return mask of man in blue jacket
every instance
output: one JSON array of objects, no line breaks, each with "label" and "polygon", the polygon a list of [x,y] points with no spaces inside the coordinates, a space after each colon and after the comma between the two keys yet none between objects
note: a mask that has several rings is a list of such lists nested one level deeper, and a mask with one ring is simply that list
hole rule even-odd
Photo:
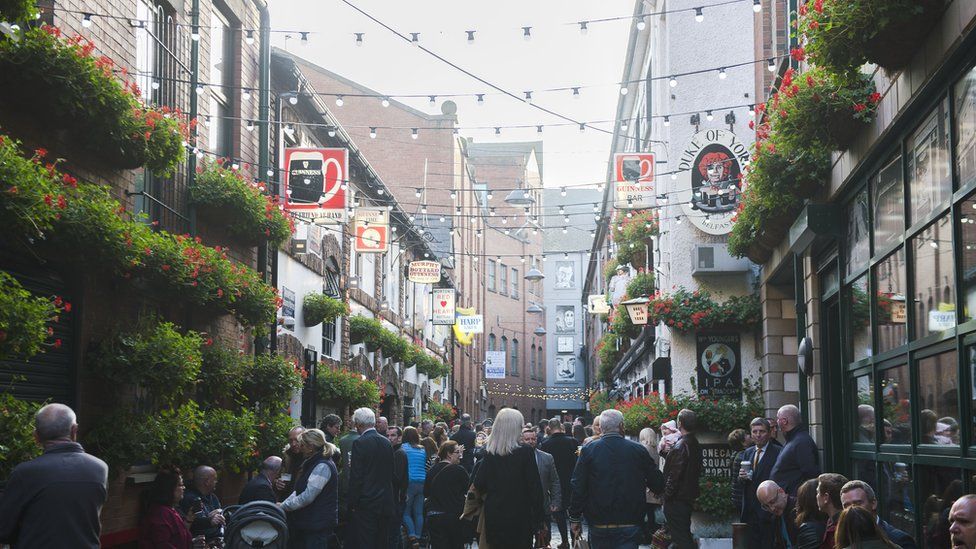
[{"label": "man in blue jacket", "polygon": [[774,481],[789,495],[795,497],[799,486],[807,480],[817,477],[821,472],[819,464],[819,456],[818,449],[801,418],[799,410],[795,405],[784,405],[777,411],[777,423],[785,438],[786,444],[780,452],[769,478]]},{"label": "man in blue jacket", "polygon": [[620,411],[611,409],[599,414],[602,437],[583,447],[571,481],[572,495],[568,513],[574,539],[582,533],[581,522],[584,514],[589,525],[589,542],[592,549],[637,549],[640,539],[640,528],[645,508],[645,487],[656,493],[662,492],[664,485],[663,475],[656,467],[646,448],[623,437],[621,431],[623,416]]},{"label": "man in blue jacket", "polygon": [[872,487],[865,482],[858,480],[853,480],[846,483],[841,489],[841,502],[844,509],[857,504],[873,512],[878,524],[892,543],[896,544],[902,549],[916,549],[916,543],[910,535],[896,528],[877,516],[877,502],[876,495]]}]

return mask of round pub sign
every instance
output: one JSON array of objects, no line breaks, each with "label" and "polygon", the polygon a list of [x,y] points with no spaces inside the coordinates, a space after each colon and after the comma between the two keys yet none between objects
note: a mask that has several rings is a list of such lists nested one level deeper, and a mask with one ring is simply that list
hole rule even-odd
[{"label": "round pub sign", "polygon": [[703,232],[714,235],[728,234],[732,228],[732,218],[742,197],[742,173],[744,164],[750,159],[749,146],[730,131],[718,129],[710,129],[696,133],[680,156],[678,168],[680,172],[678,188],[678,199],[688,219]]}]

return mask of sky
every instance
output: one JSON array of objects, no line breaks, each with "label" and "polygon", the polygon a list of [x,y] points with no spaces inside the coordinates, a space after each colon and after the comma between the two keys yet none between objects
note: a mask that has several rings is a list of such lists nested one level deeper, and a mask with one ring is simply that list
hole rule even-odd
[{"label": "sky", "polygon": [[[533,91],[532,102],[582,122],[611,121],[615,115],[631,19],[588,24],[587,34],[581,34],[578,21],[632,15],[634,0],[495,0],[477,3],[460,0],[350,0],[353,4],[404,35],[417,32],[423,46],[484,79],[523,98],[525,91]],[[525,103],[503,95],[423,52],[361,14],[341,0],[276,0],[270,2],[272,29],[293,33],[274,32],[273,44],[384,94],[486,94],[484,104],[479,106],[474,96],[455,98],[461,135],[482,142],[544,140],[544,186],[595,184],[605,180],[611,142],[610,134],[588,129],[581,134],[578,126],[546,127],[540,137],[534,125],[566,122]],[[442,100],[431,106],[428,99],[397,99],[426,113],[439,114]],[[577,99],[570,90],[541,93],[540,89],[583,86]],[[503,129],[499,136],[491,127],[532,124],[526,129]],[[466,30],[476,30],[474,43],[468,44]],[[531,39],[524,40],[522,27],[531,26]],[[357,47],[355,33],[365,33],[363,45]],[[300,31],[309,31],[307,45],[300,42]],[[596,125],[609,130],[611,122]],[[485,125],[488,129],[464,129]]]}]

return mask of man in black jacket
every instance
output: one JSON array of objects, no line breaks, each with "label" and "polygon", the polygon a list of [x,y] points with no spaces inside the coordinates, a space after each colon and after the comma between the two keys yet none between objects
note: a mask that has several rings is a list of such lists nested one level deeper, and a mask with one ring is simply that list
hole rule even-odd
[{"label": "man in black jacket", "polygon": [[569,513],[573,537],[578,538],[582,531],[581,522],[584,514],[589,525],[589,542],[592,549],[637,549],[640,539],[640,527],[644,515],[646,496],[645,487],[658,494],[663,488],[663,478],[646,449],[639,444],[625,439],[620,433],[624,415],[618,410],[611,409],[601,412],[600,419],[603,436],[583,447],[572,477],[572,494]]},{"label": "man in black jacket", "polygon": [[282,459],[277,456],[270,456],[263,461],[259,468],[258,474],[249,481],[245,486],[240,495],[238,503],[242,505],[255,501],[268,501],[274,503],[278,501],[273,487],[273,483],[280,473],[282,466]]},{"label": "man in black jacket", "polygon": [[349,482],[349,511],[352,529],[351,537],[347,538],[347,544],[358,549],[376,549],[385,548],[388,542],[388,533],[394,518],[393,476],[394,466],[392,446],[387,438],[377,433],[375,426],[375,415],[372,409],[363,407],[356,410],[353,416],[354,425],[360,436],[352,445]]},{"label": "man in black jacket", "polygon": [[768,420],[763,417],[757,417],[751,421],[751,435],[755,445],[743,451],[743,461],[750,461],[750,474],[741,469],[734,481],[743,490],[743,502],[740,510],[740,521],[749,525],[748,534],[751,547],[763,547],[771,542],[770,514],[762,509],[756,495],[756,488],[763,482],[769,479],[773,467],[782,448],[770,443],[770,425]]},{"label": "man in black jacket", "polygon": [[460,464],[470,474],[472,471],[474,463],[475,440],[476,436],[474,431],[471,426],[471,416],[465,413],[461,415],[461,424],[458,432],[453,435],[450,439],[456,442],[464,448]]},{"label": "man in black jacket", "polygon": [[180,507],[185,514],[192,509],[198,509],[189,530],[194,536],[205,535],[208,542],[213,541],[222,536],[225,519],[222,513],[222,505],[215,491],[217,483],[217,473],[215,469],[206,465],[200,465],[195,468],[191,487],[186,489],[183,498],[180,503]]},{"label": "man in black jacket", "polygon": [[702,452],[698,441],[694,434],[697,430],[698,422],[696,414],[689,409],[682,409],[678,414],[676,422],[681,437],[667,454],[664,471],[665,486],[662,496],[664,512],[668,531],[676,549],[692,549],[696,547],[691,531],[691,516],[694,503],[699,494],[699,480],[702,464]]},{"label": "man in black jacket", "polygon": [[393,449],[393,487],[394,509],[393,521],[389,530],[389,541],[388,548],[393,549],[398,549],[402,546],[403,538],[400,526],[402,522],[401,518],[404,513],[407,489],[409,485],[408,464],[406,453],[402,448],[401,438],[402,434],[400,428],[395,426],[389,426],[387,418],[382,416],[376,420],[376,429],[379,434],[384,434],[390,442]]},{"label": "man in black jacket", "polygon": [[0,544],[9,544],[14,548],[98,548],[100,531],[99,513],[106,499],[108,468],[100,459],[85,453],[81,445],[76,442],[78,427],[75,414],[69,407],[62,404],[50,404],[41,408],[35,415],[34,439],[44,450],[41,456],[17,465],[11,473],[0,501]]},{"label": "man in black jacket", "polygon": [[768,480],[761,483],[756,491],[756,496],[763,509],[771,515],[771,528],[772,534],[771,545],[765,546],[774,549],[789,549],[797,546],[798,532],[798,526],[796,522],[796,498],[787,494],[776,482]]},{"label": "man in black jacket", "polygon": [[770,474],[770,479],[774,481],[790,495],[795,497],[799,487],[804,481],[817,477],[821,472],[819,464],[819,455],[817,447],[802,420],[798,408],[793,405],[784,405],[777,411],[777,423],[783,433],[786,444],[782,449]]},{"label": "man in black jacket", "polygon": [[877,517],[877,502],[876,495],[872,487],[864,481],[853,480],[846,483],[841,489],[841,501],[843,509],[858,504],[874,513],[878,524],[885,533],[891,542],[897,545],[902,549],[916,549],[916,543],[911,536]]},{"label": "man in black jacket", "polygon": [[560,549],[569,549],[569,539],[567,530],[566,513],[571,495],[571,480],[577,460],[577,454],[578,442],[573,438],[565,433],[564,427],[557,417],[548,421],[550,434],[546,441],[542,444],[541,449],[553,456],[556,470],[560,480],[563,497],[562,506],[553,513],[553,518],[557,525],[561,538]]}]

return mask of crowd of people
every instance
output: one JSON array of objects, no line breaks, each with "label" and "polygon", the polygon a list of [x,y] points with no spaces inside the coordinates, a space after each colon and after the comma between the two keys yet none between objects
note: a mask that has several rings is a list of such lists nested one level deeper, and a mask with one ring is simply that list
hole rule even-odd
[{"label": "crowd of people", "polygon": [[[293,427],[281,456],[268,456],[237,497],[239,506],[260,502],[280,511],[287,521],[288,547],[303,548],[461,549],[477,539],[479,549],[552,547],[552,524],[560,531],[559,549],[586,535],[593,549],[635,549],[641,544],[680,549],[697,547],[690,524],[703,468],[698,419],[692,410],[682,410],[658,432],[647,427],[633,441],[623,435],[623,413],[613,409],[602,411],[589,426],[554,418],[537,425],[527,424],[518,409],[503,408],[494,419],[476,425],[464,414],[456,425],[427,421],[404,427],[392,425],[367,407],[354,411],[350,431],[340,437],[344,421],[334,414],[325,417],[318,428]],[[781,549],[916,548],[913,538],[878,517],[878,498],[871,483],[820,470],[818,450],[794,405],[781,407],[774,422],[761,417],[752,419],[749,431],[732,432],[728,440],[736,451],[731,465],[733,506],[745,527],[747,547]],[[44,454],[13,469],[0,502],[0,542],[16,547],[99,547],[99,514],[107,496],[108,468],[76,442],[78,425],[73,410],[59,403],[42,407],[35,417],[35,436]],[[138,536],[139,547],[181,549],[219,546],[234,512],[224,508],[216,493],[218,473],[204,463],[194,468],[188,488],[179,469],[162,467],[140,497]],[[976,549],[976,495],[960,495],[946,512],[944,546]],[[664,525],[658,526],[658,511],[663,511]]]}]

